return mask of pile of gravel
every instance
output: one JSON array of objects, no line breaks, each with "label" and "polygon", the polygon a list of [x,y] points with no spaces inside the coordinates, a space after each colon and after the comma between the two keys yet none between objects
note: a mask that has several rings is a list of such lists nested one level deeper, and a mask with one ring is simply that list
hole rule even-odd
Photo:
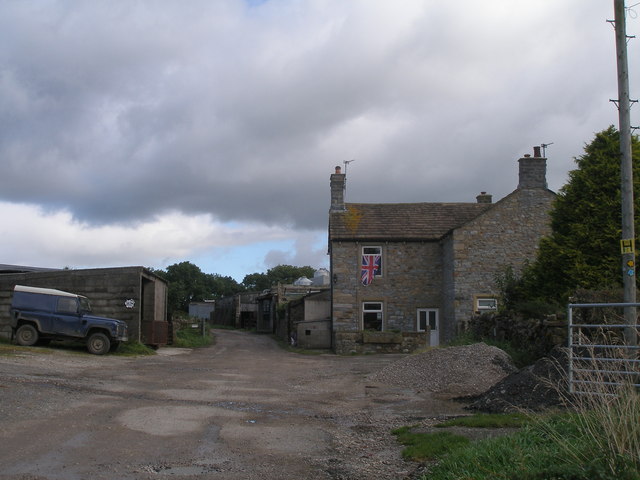
[{"label": "pile of gravel", "polygon": [[484,393],[480,395],[469,405],[469,409],[492,413],[501,413],[525,410],[538,411],[563,406],[563,397],[566,390],[566,354],[558,349],[549,356],[539,360],[533,365],[522,369],[506,377]]},{"label": "pile of gravel", "polygon": [[387,366],[371,377],[372,381],[393,385],[410,388],[419,392],[426,391],[452,397],[475,396],[484,392],[513,372],[517,371],[509,355],[500,349],[483,343],[478,343],[470,345],[432,349],[424,353],[409,356]]}]

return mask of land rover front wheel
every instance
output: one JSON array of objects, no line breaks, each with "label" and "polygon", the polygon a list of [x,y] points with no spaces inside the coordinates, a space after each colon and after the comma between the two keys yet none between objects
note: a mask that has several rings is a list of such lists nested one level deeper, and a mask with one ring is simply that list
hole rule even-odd
[{"label": "land rover front wheel", "polygon": [[108,336],[102,333],[94,333],[89,336],[87,343],[87,348],[90,353],[98,355],[106,354],[110,349],[111,344],[110,340]]},{"label": "land rover front wheel", "polygon": [[37,329],[33,325],[29,324],[24,324],[19,327],[16,332],[16,341],[18,345],[25,346],[31,346],[35,344],[38,340],[39,336]]}]

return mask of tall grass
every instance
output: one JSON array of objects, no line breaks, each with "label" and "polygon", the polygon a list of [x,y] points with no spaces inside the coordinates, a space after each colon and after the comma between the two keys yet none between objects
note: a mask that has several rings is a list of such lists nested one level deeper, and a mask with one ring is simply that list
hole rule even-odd
[{"label": "tall grass", "polygon": [[[622,478],[627,476],[630,471],[640,472],[640,395],[627,383],[620,386],[615,396],[577,395],[573,405],[576,411],[571,417],[576,427],[574,438],[555,434],[554,429],[548,429],[549,437],[578,465],[591,462],[596,454],[613,478]],[[576,439],[585,438],[591,448],[587,450],[582,448],[576,448]]]},{"label": "tall grass", "polygon": [[[597,343],[612,345],[604,351],[588,345],[583,348],[579,355],[582,360],[574,360],[573,377],[573,394],[564,389],[560,391],[565,404],[572,411],[578,434],[588,439],[599,456],[606,464],[608,473],[623,475],[629,470],[640,471],[640,396],[636,385],[640,376],[638,365],[635,361],[637,354],[635,349],[621,348],[626,346],[606,333],[591,339],[578,339],[582,344]],[[590,460],[589,454],[574,448],[571,439],[554,436],[553,441],[578,463]]]},{"label": "tall grass", "polygon": [[473,479],[544,480],[640,480],[640,395],[636,386],[640,375],[634,354],[624,353],[619,355],[612,352],[629,352],[629,349],[610,349],[607,358],[618,358],[616,362],[603,362],[601,352],[588,351],[586,346],[580,356],[587,359],[577,364],[573,374],[577,392],[569,393],[566,385],[555,385],[564,400],[566,411],[553,415],[531,415],[531,422],[514,435],[475,443],[442,456],[424,479],[435,480]]}]

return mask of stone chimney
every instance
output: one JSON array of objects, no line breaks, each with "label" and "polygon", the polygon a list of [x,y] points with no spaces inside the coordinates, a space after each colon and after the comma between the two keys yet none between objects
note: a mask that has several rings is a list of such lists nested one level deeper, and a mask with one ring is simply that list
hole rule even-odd
[{"label": "stone chimney", "polygon": [[540,155],[540,146],[534,146],[534,156],[526,154],[518,160],[519,164],[519,181],[518,188],[520,189],[535,188],[547,188],[546,175],[546,159]]},{"label": "stone chimney", "polygon": [[492,202],[492,195],[485,192],[482,192],[476,197],[477,203],[486,204],[491,204]]},{"label": "stone chimney", "polygon": [[330,176],[331,198],[331,205],[330,212],[341,212],[345,211],[344,198],[346,175],[341,173],[341,166],[335,166],[335,173]]}]

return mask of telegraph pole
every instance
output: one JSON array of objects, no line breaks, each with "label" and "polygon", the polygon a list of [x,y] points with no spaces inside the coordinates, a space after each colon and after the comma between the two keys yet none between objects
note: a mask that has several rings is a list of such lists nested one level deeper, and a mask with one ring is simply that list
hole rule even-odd
[{"label": "telegraph pole", "polygon": [[[624,0],[614,0],[614,14],[617,61],[618,87],[618,99],[617,104],[619,115],[619,127],[621,162],[622,231],[621,247],[624,295],[624,303],[636,303],[635,248],[633,171],[631,143],[629,76],[628,69],[625,6]],[[625,325],[625,340],[628,345],[637,345],[637,340],[636,328],[637,322],[635,307],[625,307],[624,311]]]}]

